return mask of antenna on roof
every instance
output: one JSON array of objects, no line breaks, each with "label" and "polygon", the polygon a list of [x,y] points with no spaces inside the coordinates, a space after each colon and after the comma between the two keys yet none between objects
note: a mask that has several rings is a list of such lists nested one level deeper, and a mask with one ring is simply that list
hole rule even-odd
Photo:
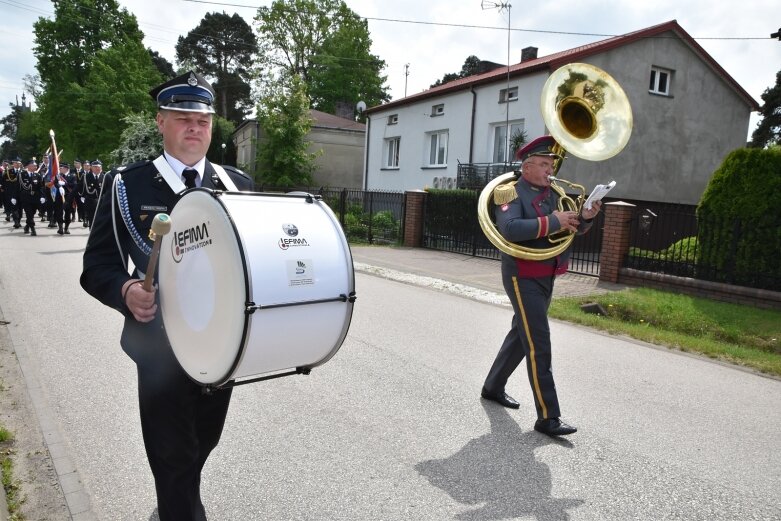
[{"label": "antenna on roof", "polygon": [[506,9],[508,14],[507,39],[507,81],[505,99],[506,124],[505,131],[504,158],[505,163],[511,162],[510,153],[510,132],[509,115],[510,71],[511,64],[510,59],[511,17],[511,4],[504,2],[496,2],[488,0],[481,0],[481,7],[483,10],[490,9],[497,9],[501,12]]}]

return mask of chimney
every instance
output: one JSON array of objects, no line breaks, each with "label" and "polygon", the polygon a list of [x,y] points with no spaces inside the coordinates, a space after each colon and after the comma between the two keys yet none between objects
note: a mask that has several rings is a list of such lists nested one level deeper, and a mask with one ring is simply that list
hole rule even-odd
[{"label": "chimney", "polygon": [[521,59],[521,63],[531,60],[537,59],[537,54],[538,48],[530,46],[522,49]]},{"label": "chimney", "polygon": [[353,104],[349,102],[345,101],[337,101],[335,104],[335,115],[343,118],[353,120],[355,115],[354,112]]}]

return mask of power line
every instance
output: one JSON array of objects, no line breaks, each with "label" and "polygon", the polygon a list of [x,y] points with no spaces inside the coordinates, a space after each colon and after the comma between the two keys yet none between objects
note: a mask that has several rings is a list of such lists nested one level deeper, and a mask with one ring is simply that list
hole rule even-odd
[{"label": "power line", "polygon": [[[499,30],[504,31],[509,29],[507,27],[491,26],[423,21],[392,18],[368,17],[360,17],[367,20],[425,25],[478,29]],[[591,33],[568,31],[561,31],[537,29],[517,28],[511,28],[510,31],[560,35],[579,36],[610,37],[622,36],[622,34],[613,34]],[[187,2],[230,7],[234,7],[254,9],[259,9],[260,6],[203,0],[182,0]],[[764,40],[769,38],[765,36],[763,37],[692,37],[696,40]]]}]

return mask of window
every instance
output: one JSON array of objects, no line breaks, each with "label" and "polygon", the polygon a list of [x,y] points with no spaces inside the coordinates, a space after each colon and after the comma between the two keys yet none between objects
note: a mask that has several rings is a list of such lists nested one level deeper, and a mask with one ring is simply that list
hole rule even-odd
[{"label": "window", "polygon": [[429,134],[430,143],[429,166],[446,166],[447,162],[448,131],[441,131]]},{"label": "window", "polygon": [[395,114],[388,116],[388,120],[387,124],[389,125],[393,125],[398,123],[398,114]]},{"label": "window", "polygon": [[504,103],[510,101],[518,101],[518,86],[507,89],[500,90],[499,103]]},{"label": "window", "polygon": [[438,104],[432,106],[431,115],[431,117],[440,116],[444,114],[444,104]]},{"label": "window", "polygon": [[524,129],[524,124],[522,120],[521,122],[510,123],[510,135],[511,137],[509,145],[507,142],[506,137],[507,124],[503,123],[494,127],[493,162],[498,163],[506,163],[512,161],[515,150],[511,150],[509,156],[509,161],[507,152],[508,148],[512,148],[513,137],[520,133],[522,133]]},{"label": "window", "polygon": [[652,67],[650,77],[649,92],[668,96],[670,95],[670,82],[672,74],[672,71],[656,67]]},{"label": "window", "polygon": [[399,168],[399,157],[400,137],[391,138],[385,139],[385,168]]}]

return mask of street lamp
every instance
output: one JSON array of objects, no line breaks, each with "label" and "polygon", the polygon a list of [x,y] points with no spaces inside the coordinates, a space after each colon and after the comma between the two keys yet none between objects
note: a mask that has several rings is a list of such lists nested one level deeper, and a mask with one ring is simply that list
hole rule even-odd
[{"label": "street lamp", "polygon": [[221,163],[224,163],[224,157],[226,146],[226,145],[224,142],[221,146],[222,152],[221,159]]}]

